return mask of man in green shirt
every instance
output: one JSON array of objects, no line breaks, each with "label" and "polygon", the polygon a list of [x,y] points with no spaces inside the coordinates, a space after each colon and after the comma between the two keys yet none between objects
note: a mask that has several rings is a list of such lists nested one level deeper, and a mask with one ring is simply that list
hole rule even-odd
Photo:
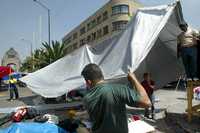
[{"label": "man in green shirt", "polygon": [[88,88],[90,88],[90,92],[84,97],[83,101],[84,103],[92,123],[92,132],[95,133],[128,133],[128,126],[126,112],[126,104],[130,106],[143,107],[147,107],[151,105],[151,103],[144,89],[140,83],[136,78],[134,74],[129,72],[127,77],[130,82],[132,87],[126,86],[128,85],[115,84],[105,83],[104,81],[104,77],[100,68],[95,64],[87,64],[81,73],[85,80]]}]

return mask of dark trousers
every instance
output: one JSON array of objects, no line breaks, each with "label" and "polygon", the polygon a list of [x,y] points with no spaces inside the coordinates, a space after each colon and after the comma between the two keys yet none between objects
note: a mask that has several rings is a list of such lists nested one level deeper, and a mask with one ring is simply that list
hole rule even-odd
[{"label": "dark trousers", "polygon": [[198,77],[200,80],[200,41],[198,41],[198,43],[197,50],[198,48],[197,52],[198,50],[197,54],[198,52],[197,56],[198,54],[197,61],[197,66],[198,70],[197,68],[198,73]]},{"label": "dark trousers", "polygon": [[[153,95],[149,95],[149,98],[151,102],[151,117],[154,118],[154,111],[155,107],[154,106],[154,102]],[[145,117],[149,117],[150,113],[149,112],[149,108],[145,108],[145,112],[144,115]]]},{"label": "dark trousers", "polygon": [[185,47],[181,48],[181,55],[185,70],[187,77],[188,78],[193,78],[198,76],[197,73],[197,47]]},{"label": "dark trousers", "polygon": [[14,99],[13,98],[15,94],[15,98],[18,99],[19,97],[18,90],[15,84],[10,84],[10,99]]}]

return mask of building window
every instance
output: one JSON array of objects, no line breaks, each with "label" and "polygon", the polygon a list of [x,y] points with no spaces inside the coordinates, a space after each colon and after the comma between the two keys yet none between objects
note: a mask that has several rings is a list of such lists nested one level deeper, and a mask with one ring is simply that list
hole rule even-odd
[{"label": "building window", "polygon": [[129,14],[129,6],[127,5],[122,5],[121,8],[121,13]]},{"label": "building window", "polygon": [[102,30],[100,29],[98,30],[97,31],[97,38],[100,38],[102,35]]},{"label": "building window", "polygon": [[88,35],[87,38],[87,39],[88,44],[91,40],[91,35]]},{"label": "building window", "polygon": [[73,40],[77,39],[78,34],[76,33],[74,33],[73,36]]},{"label": "building window", "polygon": [[64,42],[65,44],[69,44],[71,41],[72,37],[71,36],[67,38]]},{"label": "building window", "polygon": [[96,38],[96,32],[92,33],[92,40],[93,42]]},{"label": "building window", "polygon": [[88,31],[95,27],[96,25],[96,19],[93,20],[87,24],[87,31]]},{"label": "building window", "polygon": [[87,30],[88,32],[91,28],[91,24],[90,21],[87,25]]},{"label": "building window", "polygon": [[73,48],[76,49],[78,48],[78,43],[76,41],[73,45]]},{"label": "building window", "polygon": [[103,21],[105,21],[108,17],[108,12],[106,10],[103,14]]},{"label": "building window", "polygon": [[86,32],[85,27],[84,27],[80,29],[80,35],[84,34]]},{"label": "building window", "polygon": [[80,46],[84,45],[85,43],[86,45],[86,39],[84,38],[80,40]]},{"label": "building window", "polygon": [[69,53],[73,51],[73,45],[71,45],[67,47],[66,53]]},{"label": "building window", "polygon": [[73,49],[73,46],[71,44],[69,47],[69,51],[70,53]]},{"label": "building window", "polygon": [[112,9],[112,15],[121,14],[129,14],[129,6],[127,5],[115,5],[117,6],[113,6]]},{"label": "building window", "polygon": [[103,35],[105,35],[109,33],[109,29],[108,26],[104,26],[106,27],[103,27]]},{"label": "building window", "polygon": [[113,29],[113,31],[124,30],[125,29],[128,22],[129,21],[117,21],[112,23]]},{"label": "building window", "polygon": [[100,24],[102,21],[102,16],[101,15],[97,17],[97,24]]},{"label": "building window", "polygon": [[92,26],[90,27],[94,28],[96,25],[96,20],[94,19],[91,23]]},{"label": "building window", "polygon": [[8,58],[15,58],[15,55],[10,55],[12,54],[8,55]]}]

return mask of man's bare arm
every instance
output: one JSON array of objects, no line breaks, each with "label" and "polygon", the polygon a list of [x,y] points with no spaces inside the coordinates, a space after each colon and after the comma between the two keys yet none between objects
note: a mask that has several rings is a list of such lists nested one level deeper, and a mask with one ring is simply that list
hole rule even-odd
[{"label": "man's bare arm", "polygon": [[135,75],[136,74],[134,74],[130,72],[129,71],[127,78],[128,76],[128,80],[131,82],[132,86],[135,86],[136,90],[140,95],[141,97],[140,96],[139,106],[142,107],[150,107],[151,105],[150,99],[149,98],[144,88],[137,79]]}]

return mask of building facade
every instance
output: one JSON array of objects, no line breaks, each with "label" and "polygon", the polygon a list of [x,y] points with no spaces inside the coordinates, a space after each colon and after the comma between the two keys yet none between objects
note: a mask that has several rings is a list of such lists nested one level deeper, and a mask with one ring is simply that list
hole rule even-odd
[{"label": "building facade", "polygon": [[19,71],[21,64],[20,58],[19,55],[16,50],[13,49],[15,48],[10,48],[4,55],[2,61],[2,66],[9,66],[15,71]]},{"label": "building facade", "polygon": [[90,45],[93,44],[97,44],[117,34],[121,31],[125,29],[128,22],[135,14],[137,9],[142,6],[139,2],[138,4],[135,0],[110,0],[110,1],[98,10],[92,15],[84,21],[78,26],[66,35],[64,37],[62,40],[63,42],[66,46],[66,53],[69,53],[78,48],[86,44]]}]

